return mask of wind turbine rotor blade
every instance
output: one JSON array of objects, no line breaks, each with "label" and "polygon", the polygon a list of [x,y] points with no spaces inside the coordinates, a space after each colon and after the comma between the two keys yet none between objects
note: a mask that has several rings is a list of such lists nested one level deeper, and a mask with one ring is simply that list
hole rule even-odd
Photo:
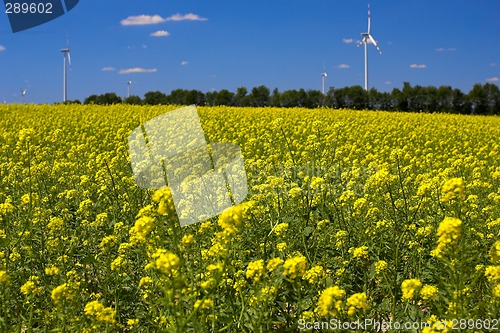
[{"label": "wind turbine rotor blade", "polygon": [[370,25],[371,27],[370,20],[370,15],[371,17],[370,12],[370,5],[368,1],[368,34],[370,34]]},{"label": "wind turbine rotor blade", "polygon": [[368,37],[369,39],[374,45],[377,49],[380,54],[382,55],[382,51],[381,50],[377,44],[374,38],[370,35]]},{"label": "wind turbine rotor blade", "polygon": [[71,58],[69,49],[67,53],[68,59],[68,63],[71,68]]}]

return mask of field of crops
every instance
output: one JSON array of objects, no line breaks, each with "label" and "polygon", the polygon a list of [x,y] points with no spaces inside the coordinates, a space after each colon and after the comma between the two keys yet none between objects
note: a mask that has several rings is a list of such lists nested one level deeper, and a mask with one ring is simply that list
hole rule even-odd
[{"label": "field of crops", "polygon": [[[181,228],[168,190],[145,190],[135,185],[128,149],[128,135],[142,123],[177,107],[68,105],[50,106],[0,106],[0,332],[294,332],[303,329],[326,332],[326,324],[371,320],[381,323],[429,323],[427,328],[403,331],[443,332],[452,328],[482,332],[500,329],[500,117],[417,114],[321,109],[198,107],[202,126],[208,142],[232,142],[241,148],[248,178],[248,197],[244,202],[208,220]],[[357,331],[383,331],[383,327],[371,326]]]}]

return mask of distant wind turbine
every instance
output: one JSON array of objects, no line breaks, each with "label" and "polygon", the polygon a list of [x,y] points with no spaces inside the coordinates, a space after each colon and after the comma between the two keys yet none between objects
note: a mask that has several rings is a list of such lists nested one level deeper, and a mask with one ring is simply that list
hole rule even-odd
[{"label": "distant wind turbine", "polygon": [[128,92],[127,97],[129,98],[130,96],[132,81],[128,81],[127,83],[128,87]]},{"label": "distant wind turbine", "polygon": [[25,98],[27,91],[27,89],[23,88],[21,89],[22,103],[23,104],[25,104]]},{"label": "distant wind turbine", "polygon": [[325,94],[325,81],[327,76],[328,76],[326,72],[324,72],[321,74],[322,78],[322,92],[324,96]]},{"label": "distant wind turbine", "polygon": [[71,60],[70,53],[69,42],[68,40],[67,47],[68,48],[61,49],[62,54],[63,52],[64,60],[64,70],[63,89],[63,102],[67,102],[67,69],[68,65],[71,66]]},{"label": "distant wind turbine", "polygon": [[359,47],[360,45],[364,44],[365,67],[365,90],[368,91],[368,44],[371,43],[377,48],[378,52],[382,55],[382,53],[374,38],[373,37],[370,32],[370,5],[368,1],[368,30],[366,33],[362,33],[361,36],[363,37],[362,41],[359,42],[357,46]]}]

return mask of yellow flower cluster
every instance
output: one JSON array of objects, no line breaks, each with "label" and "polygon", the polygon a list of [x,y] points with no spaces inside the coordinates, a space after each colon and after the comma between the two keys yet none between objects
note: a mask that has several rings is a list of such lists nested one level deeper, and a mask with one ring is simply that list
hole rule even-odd
[{"label": "yellow flower cluster", "polygon": [[367,246],[360,246],[362,247],[355,248],[351,248],[349,249],[349,253],[351,253],[354,259],[368,259],[369,255],[368,248]]},{"label": "yellow flower cluster", "polygon": [[194,305],[194,309],[207,310],[211,309],[214,307],[214,303],[213,299],[204,299],[202,300],[197,300]]},{"label": "yellow flower cluster", "polygon": [[448,180],[447,180],[443,186],[442,189],[442,196],[441,201],[444,202],[448,201],[452,199],[457,199],[464,200],[465,198],[465,193],[464,195],[465,187],[464,180],[460,178],[452,178]]},{"label": "yellow flower cluster", "polygon": [[155,253],[151,256],[155,260],[145,266],[145,270],[151,269],[155,269],[161,272],[166,275],[173,275],[180,266],[180,260],[178,256],[174,254],[163,249],[157,249]]},{"label": "yellow flower cluster", "polygon": [[443,252],[450,246],[456,243],[459,238],[461,233],[462,221],[456,218],[446,217],[440,224],[437,231],[437,235],[439,238],[437,242],[438,244],[435,250],[433,250],[431,254],[436,257],[441,257]]},{"label": "yellow flower cluster", "polygon": [[166,187],[162,187],[164,188],[159,189],[153,194],[152,199],[154,202],[158,203],[158,207],[157,212],[161,215],[175,214],[175,204],[174,204],[170,188]]},{"label": "yellow flower cluster", "polygon": [[116,322],[115,315],[116,317],[116,311],[110,307],[105,307],[98,301],[91,301],[85,305],[84,312],[85,314],[94,318],[98,321],[108,324],[115,324]]},{"label": "yellow flower cluster", "polygon": [[10,283],[10,277],[8,273],[4,270],[0,270],[0,284],[9,285]]},{"label": "yellow flower cluster", "polygon": [[280,236],[284,234],[288,230],[289,224],[287,223],[279,223],[281,224],[277,224],[274,229],[274,233],[278,236]]},{"label": "yellow flower cluster", "polygon": [[260,259],[249,263],[247,267],[246,274],[245,276],[249,279],[253,279],[254,282],[258,282],[261,278],[264,273],[265,273],[264,264],[264,260]]},{"label": "yellow flower cluster", "polygon": [[500,241],[496,241],[492,246],[490,249],[489,253],[490,257],[492,263],[496,263],[500,261]]},{"label": "yellow flower cluster", "polygon": [[341,230],[337,232],[334,237],[335,241],[335,245],[336,249],[340,249],[345,243],[348,235],[346,231],[342,230]]},{"label": "yellow flower cluster", "polygon": [[269,272],[272,272],[278,267],[284,263],[284,262],[285,261],[280,258],[273,258],[269,260],[266,267]]},{"label": "yellow flower cluster", "polygon": [[238,231],[238,227],[242,224],[243,213],[244,209],[243,205],[239,205],[237,206],[233,206],[223,211],[219,216],[218,222],[220,226],[224,229],[224,231],[231,235],[235,235]]},{"label": "yellow flower cluster", "polygon": [[420,295],[423,300],[432,300],[436,298],[438,294],[438,289],[436,286],[430,285],[425,285],[421,288],[420,293]]},{"label": "yellow flower cluster", "polygon": [[375,268],[375,272],[378,276],[380,274],[388,268],[388,263],[382,259],[374,264]]},{"label": "yellow flower cluster", "polygon": [[112,261],[111,266],[111,270],[116,271],[121,271],[127,266],[128,262],[128,260],[123,256],[121,255],[116,258],[116,259]]},{"label": "yellow flower cluster", "polygon": [[283,266],[284,268],[283,275],[291,279],[294,279],[303,275],[306,269],[307,261],[307,260],[304,256],[300,255],[288,259],[284,262]]},{"label": "yellow flower cluster", "polygon": [[351,316],[355,314],[357,310],[361,310],[366,311],[370,309],[370,307],[368,303],[367,302],[367,297],[365,293],[356,293],[349,297],[346,304],[349,308],[348,311],[348,315]]},{"label": "yellow flower cluster", "polygon": [[414,298],[415,294],[416,291],[421,287],[422,283],[417,279],[407,279],[402,282],[401,287],[403,294],[402,298],[404,299],[402,300],[410,300]]},{"label": "yellow flower cluster", "polygon": [[22,293],[27,296],[31,294],[31,295],[35,295],[41,292],[41,289],[39,285],[39,277],[37,276],[31,276],[28,280],[20,289],[21,293]]},{"label": "yellow flower cluster", "polygon": [[69,301],[74,297],[75,292],[75,288],[67,283],[63,283],[65,284],[60,285],[53,289],[51,293],[51,297],[55,304],[58,305],[64,304],[64,302]]},{"label": "yellow flower cluster", "polygon": [[324,272],[323,267],[318,265],[313,267],[307,271],[305,273],[302,278],[302,279],[307,281],[311,284],[315,284],[316,283],[324,276]]},{"label": "yellow flower cluster", "polygon": [[326,288],[321,294],[318,300],[317,306],[315,312],[320,316],[337,316],[342,309],[343,302],[342,300],[345,295],[345,291],[337,286],[331,286],[333,287]]},{"label": "yellow flower cluster", "polygon": [[49,276],[51,276],[56,275],[60,273],[60,269],[57,267],[55,266],[45,267],[45,274]]},{"label": "yellow flower cluster", "polygon": [[105,249],[114,246],[116,243],[116,236],[112,235],[110,235],[103,238],[99,245],[100,248],[104,250]]},{"label": "yellow flower cluster", "polygon": [[130,244],[139,244],[145,242],[146,238],[149,234],[155,227],[155,222],[154,218],[147,216],[140,216],[136,221],[133,227],[129,230],[130,238]]}]

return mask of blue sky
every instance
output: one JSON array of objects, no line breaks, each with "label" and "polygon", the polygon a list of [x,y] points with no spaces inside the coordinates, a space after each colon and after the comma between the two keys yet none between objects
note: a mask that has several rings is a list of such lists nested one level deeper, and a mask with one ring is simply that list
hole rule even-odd
[{"label": "blue sky", "polygon": [[[211,0],[80,0],[79,5],[65,15],[41,26],[18,33],[12,34],[4,8],[0,13],[0,102],[21,102],[21,88],[27,88],[26,103],[54,103],[62,100],[63,72],[63,56],[60,52],[69,34],[72,65],[69,73],[68,98],[82,100],[89,95],[114,92],[123,97],[127,94],[127,81],[132,80],[132,94],[143,96],[145,92],[158,90],[167,93],[176,88],[195,89],[203,91],[227,89],[235,91],[237,87],[265,85],[271,89],[321,89],[321,72],[327,72],[326,87],[340,87],[364,84],[364,56],[362,47],[355,46],[367,28],[367,0]],[[500,0],[461,1],[451,0],[389,1],[371,0],[372,33],[383,52],[382,56],[369,44],[370,86],[382,91],[389,91],[407,81],[414,85],[449,85],[467,92],[476,83],[500,83],[500,43],[497,36],[500,31]]]}]

